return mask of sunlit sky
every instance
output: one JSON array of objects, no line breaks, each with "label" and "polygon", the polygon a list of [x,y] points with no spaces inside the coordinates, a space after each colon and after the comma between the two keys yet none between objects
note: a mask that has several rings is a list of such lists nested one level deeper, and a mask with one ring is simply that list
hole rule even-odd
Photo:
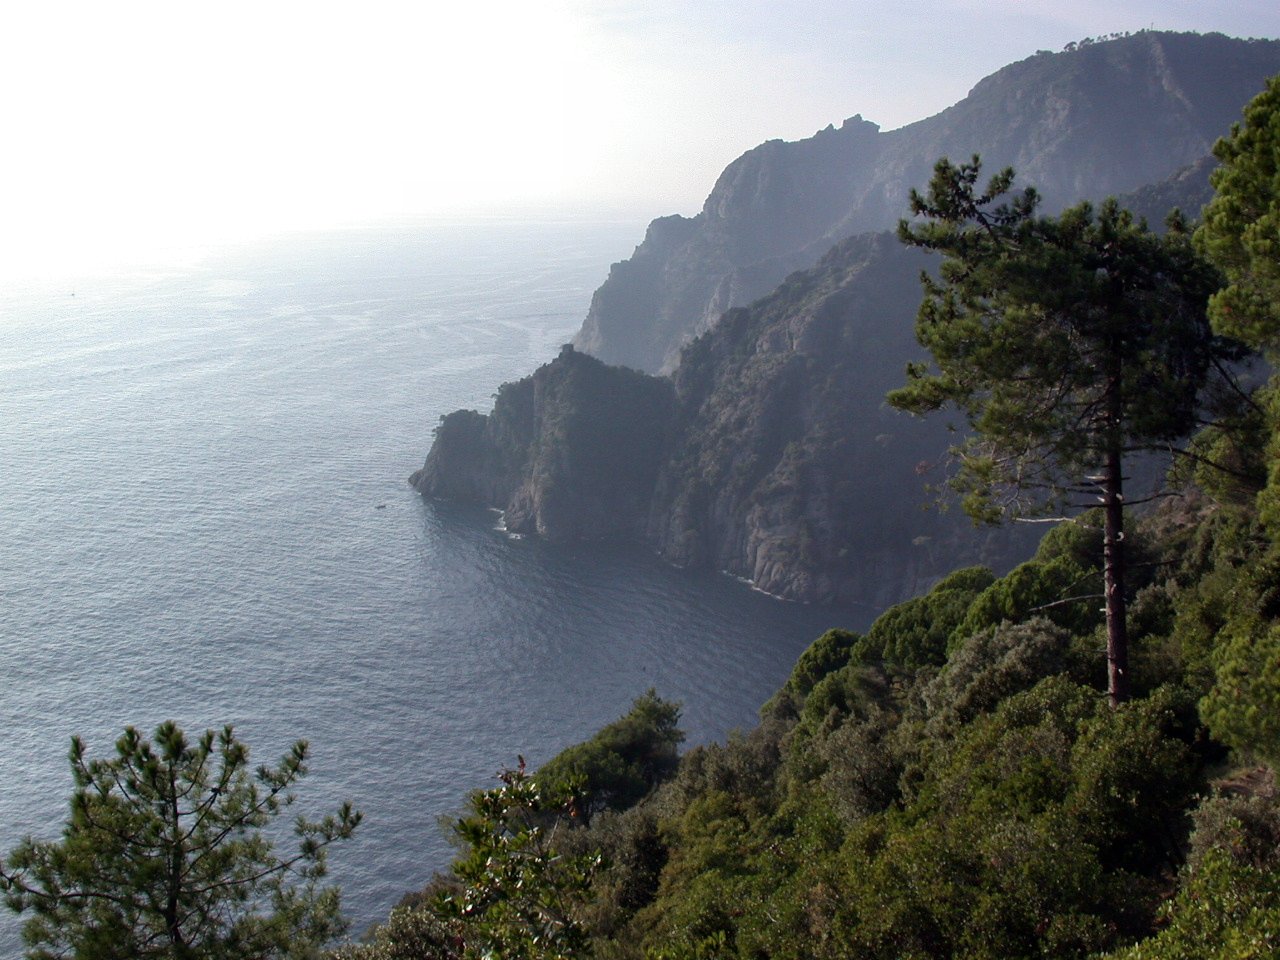
[{"label": "sunlit sky", "polygon": [[889,129],[932,115],[964,96],[978,80],[1006,63],[1092,35],[1145,28],[1217,31],[1239,36],[1280,37],[1280,5],[1273,0],[775,0],[476,0],[472,2],[236,2],[69,2],[6,3],[0,15],[0,277],[170,253],[209,240],[399,218],[619,214],[637,218],[697,211],[720,170],[743,151],[768,138],[799,139],[857,112]]}]

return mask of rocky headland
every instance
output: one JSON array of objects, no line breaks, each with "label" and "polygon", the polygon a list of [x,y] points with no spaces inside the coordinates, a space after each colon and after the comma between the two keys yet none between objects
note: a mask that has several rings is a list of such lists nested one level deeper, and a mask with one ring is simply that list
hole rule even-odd
[{"label": "rocky headland", "polygon": [[410,480],[423,494],[501,508],[509,529],[556,539],[624,538],[643,542],[672,563],[727,571],[786,599],[884,606],[919,592],[959,565],[1010,566],[1029,552],[1035,534],[1025,529],[975,529],[959,510],[925,509],[946,477],[947,451],[967,425],[957,418],[920,421],[886,407],[883,395],[902,381],[904,365],[922,355],[913,335],[920,274],[932,264],[884,230],[907,212],[907,192],[926,183],[937,157],[981,154],[989,171],[1012,164],[1021,183],[1037,186],[1051,211],[1081,199],[1116,194],[1154,225],[1175,205],[1194,214],[1209,196],[1210,148],[1269,75],[1280,71],[1280,43],[1183,34],[1146,33],[1058,54],[1039,54],[981,81],[964,101],[937,116],[886,134],[859,117],[798,143],[768,142],[729,165],[698,216],[655,219],[632,259],[612,267],[574,344],[529,377],[501,387],[490,415],[464,410],[443,417],[425,464]]}]

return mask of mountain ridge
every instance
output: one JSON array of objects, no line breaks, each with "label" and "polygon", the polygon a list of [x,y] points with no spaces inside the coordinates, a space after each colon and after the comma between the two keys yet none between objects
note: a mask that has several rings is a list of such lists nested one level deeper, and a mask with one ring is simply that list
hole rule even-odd
[{"label": "mountain ridge", "polygon": [[967,97],[935,115],[887,132],[858,115],[800,141],[769,140],[728,164],[695,217],[660,217],[630,260],[616,264],[594,298],[574,345],[610,363],[653,372],[669,372],[677,364],[680,345],[709,327],[730,307],[742,306],[767,293],[793,271],[812,266],[835,241],[858,232],[889,229],[906,213],[908,191],[927,182],[933,163],[941,156],[963,159],[980,152],[991,170],[1013,165],[1023,182],[1038,185],[1048,213],[1080,200],[1131,192],[1207,155],[1269,75],[1280,71],[1280,41],[1149,31],[1056,54],[1040,53],[1009,65],[976,83]]}]

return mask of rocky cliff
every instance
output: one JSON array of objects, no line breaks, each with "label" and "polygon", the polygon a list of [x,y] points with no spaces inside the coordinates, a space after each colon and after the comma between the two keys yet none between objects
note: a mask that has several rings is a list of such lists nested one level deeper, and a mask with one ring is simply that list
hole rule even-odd
[{"label": "rocky cliff", "polygon": [[903,364],[920,353],[911,330],[924,258],[884,233],[852,237],[829,252],[815,269],[794,274],[768,298],[726,314],[721,323],[688,346],[673,379],[605,365],[571,348],[527,378],[502,387],[490,416],[463,410],[443,418],[425,466],[410,481],[424,494],[494,505],[505,509],[508,528],[561,539],[625,536],[646,542],[673,564],[715,568],[749,579],[761,589],[787,598],[881,606],[915,593],[963,560],[1003,566],[1031,544],[1009,529],[976,533],[963,515],[926,510],[928,478],[938,479],[950,438],[945,422],[917,420],[887,408],[881,398],[901,380]]},{"label": "rocky cliff", "polygon": [[[897,169],[884,162],[886,137],[857,118],[802,144],[767,144],[726,170],[700,218],[655,220],[633,259],[616,266],[591,308],[631,318],[616,331],[637,350],[666,351],[673,328],[652,311],[657,296],[669,318],[693,317],[763,286],[753,304],[732,308],[685,345],[672,374],[659,377],[605,364],[571,347],[526,379],[502,386],[491,415],[460,411],[443,418],[425,465],[411,480],[425,494],[500,507],[510,528],[558,539],[621,537],[642,541],[673,563],[728,571],[778,596],[799,600],[867,604],[878,608],[917,593],[950,569],[980,563],[1001,568],[1029,550],[1032,533],[1024,528],[976,531],[959,511],[926,510],[929,484],[943,481],[947,451],[955,438],[945,417],[920,421],[887,408],[882,397],[902,381],[904,365],[920,356],[913,325],[926,258],[883,231],[861,232],[830,245],[828,238],[866,217],[889,222],[905,212],[905,203],[890,214],[890,196],[925,184],[941,144],[969,127],[986,130],[989,143],[968,139],[964,148],[1048,177],[1019,176],[1019,183],[1035,183],[1057,208],[1084,182],[1104,182],[1112,193],[1137,175],[1108,169],[1112,139],[1124,140],[1147,168],[1166,171],[1122,200],[1155,224],[1175,205],[1194,212],[1209,197],[1207,161],[1176,169],[1170,158],[1200,159],[1214,137],[1202,115],[1237,114],[1252,88],[1228,111],[1216,76],[1232,91],[1269,56],[1280,71],[1280,44],[1197,37],[1147,35],[1097,46],[1098,56],[1040,55],[984,81],[964,103],[914,131],[919,155],[903,153]],[[1167,113],[1140,117],[1125,105],[1057,103],[1086,70],[1128,72],[1134,101]],[[810,185],[823,183],[823,195],[866,176],[848,157],[876,158],[880,187],[858,187],[857,216],[804,198]],[[1090,118],[1059,127],[1074,134],[1055,139],[1028,116],[1047,109]],[[1152,137],[1173,129],[1158,148],[1119,133],[1123,123],[1134,123]],[[776,283],[769,273],[810,255],[814,263]],[[1095,156],[1081,130],[1091,124],[1104,141]],[[987,115],[1001,103],[1008,127]],[[821,228],[828,239],[804,241]],[[1102,84],[1119,101],[1124,91]]]},{"label": "rocky cliff", "polygon": [[559,357],[524,379],[500,387],[492,413],[486,416],[473,411],[457,411],[442,418],[423,468],[411,476],[410,483],[426,495],[503,508],[508,530],[561,540],[643,536],[652,491],[667,448],[674,417],[674,390],[668,380],[608,366],[566,345]]},{"label": "rocky cliff", "polygon": [[645,537],[661,555],[676,563],[717,567],[751,580],[758,588],[784,597],[882,606],[922,590],[960,558],[1001,567],[1021,551],[1017,530],[976,532],[960,513],[926,510],[928,480],[939,481],[950,438],[945,421],[921,421],[887,408],[882,396],[900,381],[904,362],[920,355],[911,330],[925,258],[883,233],[855,237],[836,246],[813,270],[793,275],[772,294],[748,308],[729,311],[716,327],[689,345],[674,378],[682,418],[657,483]]},{"label": "rocky cliff", "polygon": [[962,160],[980,153],[988,170],[1013,165],[1021,182],[1039,187],[1049,213],[1078,200],[1131,192],[1204,157],[1270,75],[1280,72],[1280,42],[1235,40],[1220,35],[1147,33],[1055,54],[1041,53],[1005,68],[978,83],[963,101],[935,116],[887,133],[859,116],[798,142],[769,141],[743,155],[723,172],[697,216],[655,219],[631,260],[616,264],[595,296],[575,345],[607,362],[653,372],[672,370],[682,343],[711,326],[725,310],[765,295],[792,271],[813,265],[836,241],[856,233],[891,228],[906,211],[908,190],[927,183],[932,165],[940,155]]}]

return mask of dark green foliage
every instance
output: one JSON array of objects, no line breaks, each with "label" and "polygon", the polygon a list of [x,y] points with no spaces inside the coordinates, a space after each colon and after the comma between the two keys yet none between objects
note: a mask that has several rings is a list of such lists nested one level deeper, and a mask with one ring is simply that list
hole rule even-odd
[{"label": "dark green foliage", "polygon": [[[828,799],[834,811],[847,821],[853,822],[870,815],[884,811],[900,798],[900,781],[906,761],[894,736],[899,718],[893,711],[873,706],[866,716],[855,721],[842,723],[810,747],[823,771],[817,785]],[[792,770],[799,766],[793,762]]]},{"label": "dark green foliage", "polygon": [[1234,619],[1214,651],[1215,683],[1200,706],[1207,724],[1216,737],[1244,752],[1253,754],[1274,763],[1280,763],[1280,623],[1265,624],[1246,618]]},{"label": "dark green foliage", "polygon": [[1189,742],[1194,732],[1187,722],[1195,717],[1191,701],[1185,694],[1163,689],[1126,707],[1118,718],[1104,713],[1085,726],[1072,758],[1075,781],[1069,802],[1096,851],[1099,861],[1109,869],[1121,869],[1140,876],[1153,876],[1181,862],[1180,845],[1186,829],[1182,812],[1201,783]]},{"label": "dark green foliage", "polygon": [[1205,210],[1197,238],[1203,250],[1225,271],[1230,282],[1213,299],[1210,307],[1216,329],[1263,349],[1273,349],[1280,340],[1280,77],[1271,77],[1264,90],[1245,107],[1243,122],[1234,126],[1230,136],[1217,142],[1214,152],[1223,163],[1211,178],[1217,194]]},{"label": "dark green foliage", "polygon": [[[1198,640],[1212,667],[1213,683],[1201,707],[1212,732],[1239,750],[1280,762],[1280,552],[1280,403],[1280,384],[1274,376],[1252,410],[1261,438],[1254,439],[1251,451],[1264,450],[1265,484],[1257,496],[1258,524],[1251,551],[1237,550],[1227,563],[1218,562],[1196,591],[1200,604],[1179,623]],[[1213,300],[1210,307],[1215,327],[1273,355],[1280,342],[1280,156],[1280,79],[1272,78],[1263,91],[1245,108],[1244,119],[1214,150],[1223,162],[1213,181],[1218,193],[1208,208],[1196,240],[1225,272],[1230,282]]]},{"label": "dark green foliage", "polygon": [[368,942],[358,945],[349,944],[333,952],[329,960],[459,960],[461,940],[456,925],[442,918],[435,912],[422,906],[402,906],[393,910],[385,923],[380,924],[368,937]]},{"label": "dark green foliage", "polygon": [[829,806],[831,814],[851,821],[884,808],[898,798],[900,774],[904,761],[896,735],[903,708],[901,683],[893,680],[865,649],[863,639],[850,662],[818,682],[789,730],[780,738],[782,769],[789,802],[807,810],[815,803]]},{"label": "dark green foliage", "polygon": [[997,174],[980,194],[975,186],[981,168],[976,157],[971,164],[938,163],[928,196],[912,194],[912,208],[925,222],[899,227],[902,241],[946,254],[939,280],[924,277],[925,297],[917,319],[917,336],[931,354],[933,366],[909,365],[907,386],[889,394],[891,404],[922,414],[953,403],[966,413],[978,436],[957,453],[961,467],[956,481],[967,494],[966,507],[983,520],[1059,507],[1077,491],[1090,489],[1084,478],[1103,469],[1108,451],[1160,448],[1189,434],[1195,426],[1202,390],[1217,364],[1239,353],[1213,336],[1203,311],[1218,275],[1195,255],[1185,231],[1154,235],[1111,200],[1096,209],[1086,202],[1054,218],[1035,216],[1038,197],[1031,189],[1000,203],[1013,184],[1012,170]]},{"label": "dark green foliage", "polygon": [[1204,522],[1186,542],[1175,567],[1180,583],[1177,607],[1172,636],[1188,672],[1188,682],[1201,693],[1206,692],[1212,681],[1212,653],[1218,637],[1237,610],[1246,608],[1244,585],[1247,581],[1250,560],[1265,552],[1266,544],[1256,526],[1248,517],[1237,511],[1217,511]]},{"label": "dark green foliage", "polygon": [[1163,909],[1159,934],[1133,948],[1108,955],[1109,960],[1261,960],[1280,954],[1280,810],[1271,778],[1252,776],[1242,786],[1260,788],[1263,793],[1238,793],[1216,796],[1204,802],[1194,813],[1195,827],[1190,843],[1190,854],[1181,890]]},{"label": "dark green foliage", "polygon": [[1059,555],[1047,560],[1034,559],[1020,565],[1004,577],[994,582],[975,598],[950,636],[949,648],[954,649],[968,637],[1006,622],[1018,623],[1034,616],[1040,616],[1081,633],[1090,631],[1099,625],[1102,619],[1098,612],[1102,601],[1099,581],[1101,576],[1097,568],[1082,566],[1072,556]]},{"label": "dark green foliage", "polygon": [[817,683],[846,664],[862,639],[860,635],[846,630],[832,629],[823,634],[802,653],[783,690],[802,703]]},{"label": "dark green foliage", "polygon": [[1102,519],[1100,511],[1091,511],[1076,518],[1073,522],[1054,525],[1047,530],[1036,549],[1033,559],[1045,563],[1061,558],[1074,561],[1076,565],[1084,569],[1097,570],[1103,542]]},{"label": "dark green foliage", "polygon": [[938,676],[924,685],[920,695],[928,711],[930,723],[939,727],[966,724],[1016,693],[1034,686],[1042,679],[1064,672],[1067,668],[1070,635],[1046,619],[1036,618],[1022,624],[1003,624],[969,637],[954,653]]},{"label": "dark green foliage", "polygon": [[1180,579],[1184,585],[1178,600],[1171,637],[1186,665],[1188,683],[1197,694],[1204,694],[1200,712],[1213,735],[1241,752],[1274,762],[1280,761],[1280,635],[1280,551],[1268,513],[1273,486],[1270,482],[1259,498],[1256,512],[1246,501],[1220,509],[1200,525],[1181,558]]},{"label": "dark green foliage", "polygon": [[[1163,792],[1170,810],[1185,802],[1194,783],[1189,752],[1173,733],[1165,702],[1137,703],[1120,712],[1110,711],[1096,691],[1053,677],[1006,699],[995,709],[931,742],[933,758],[901,812],[870,817],[848,835],[842,850],[841,886],[829,895],[821,925],[833,943],[821,956],[895,957],[1078,956],[1108,946],[1123,929],[1139,929],[1154,900],[1155,886],[1141,881],[1135,867],[1165,853],[1163,807],[1151,819],[1132,797],[1142,787]],[[1119,753],[1125,765],[1103,776]],[[1112,854],[1114,850],[1131,851],[1126,859]]]},{"label": "dark green foliage", "polygon": [[692,955],[731,934],[761,899],[761,886],[768,883],[760,871],[778,849],[769,836],[757,832],[754,827],[774,815],[778,808],[777,774],[780,758],[775,732],[766,724],[744,737],[732,737],[727,744],[700,747],[685,754],[677,777],[653,798],[667,855],[655,899],[638,912],[627,928],[653,950],[668,951],[674,956]]},{"label": "dark green foliage", "polygon": [[841,720],[850,716],[863,717],[874,705],[885,702],[890,692],[890,680],[876,665],[864,665],[858,660],[826,676],[814,686],[801,711],[799,726],[815,728],[825,723],[830,725],[835,717]]},{"label": "dark green foliage", "polygon": [[1238,750],[1275,762],[1280,759],[1280,588],[1280,554],[1256,519],[1238,511],[1220,511],[1203,524],[1181,560],[1187,585],[1180,592],[1171,637],[1186,668],[1187,682],[1196,695],[1204,695],[1200,713],[1215,736]]},{"label": "dark green foliage", "polygon": [[699,798],[713,793],[733,796],[745,807],[757,814],[772,809],[777,800],[776,791],[778,769],[781,757],[780,732],[775,726],[763,725],[744,735],[732,735],[725,744],[713,743],[697,747],[683,756],[675,778],[656,797],[659,808],[665,811],[682,809]]},{"label": "dark green foliage", "polygon": [[[1271,390],[1264,388],[1248,392],[1241,390],[1221,391],[1213,398],[1214,420],[1201,428],[1179,453],[1169,472],[1170,485],[1175,488],[1193,486],[1220,504],[1244,509],[1252,504],[1267,484],[1267,455],[1272,417],[1268,416],[1267,408],[1271,401]],[[1252,371],[1245,371],[1251,380],[1256,378]]]},{"label": "dark green foliage", "polygon": [[333,960],[526,960],[562,960],[585,955],[587,936],[581,917],[591,879],[602,865],[596,851],[567,853],[561,849],[559,837],[575,820],[575,795],[566,785],[547,786],[529,775],[522,765],[499,774],[500,786],[470,795],[467,813],[452,823],[451,829],[462,850],[448,882],[436,884],[435,895],[416,896],[393,912],[387,923],[375,928],[368,944],[345,946]]},{"label": "dark green foliage", "polygon": [[324,944],[345,931],[336,889],[317,885],[325,872],[325,847],[352,835],[361,818],[348,804],[319,822],[297,817],[298,852],[281,858],[263,831],[295,800],[294,788],[306,773],[307,744],[299,740],[275,767],[261,766],[251,775],[248,749],[227,726],[218,734],[208,730],[193,744],[173,722],[158,726],[152,743],[130,726],[116,744],[115,758],[87,760],[83,742],[74,737],[70,757],[75,788],[61,842],[23,840],[0,869],[0,884],[12,909],[33,914],[22,930],[31,958],[78,957],[94,959],[304,957],[317,955]]},{"label": "dark green foliage", "polygon": [[575,799],[570,789],[548,786],[518,768],[500,773],[501,786],[471,795],[469,813],[454,823],[454,833],[463,846],[463,853],[452,866],[463,889],[443,898],[433,907],[439,916],[453,923],[461,942],[460,957],[464,959],[498,957],[510,960],[549,960],[581,954],[587,935],[576,915],[583,904],[590,879],[601,863],[594,853],[565,856],[555,846],[557,833],[574,815]]},{"label": "dark green foliage", "polygon": [[[610,933],[653,898],[668,854],[654,815],[646,810],[620,816],[612,812],[631,807],[677,770],[677,747],[685,735],[678,729],[679,707],[650,691],[635,700],[630,711],[587,740],[564,751],[532,775],[522,765],[499,775],[500,786],[471,795],[468,812],[449,826],[461,852],[448,876],[434,891],[412,897],[365,946],[345,948],[338,960],[403,960],[420,956],[434,960],[469,960],[492,957],[544,960],[586,955],[589,930]],[[597,884],[597,896],[587,896],[593,882]]]},{"label": "dark green foliage", "polygon": [[1234,861],[1224,850],[1214,850],[1196,869],[1162,915],[1163,929],[1154,937],[1130,948],[1107,954],[1105,960],[1270,960],[1280,954],[1280,872]]},{"label": "dark green foliage", "polygon": [[864,665],[859,659],[828,675],[816,684],[800,710],[796,723],[783,740],[788,766],[791,777],[806,780],[819,776],[824,768],[825,755],[821,744],[836,731],[847,725],[868,722],[887,710],[893,711],[893,689],[891,679],[876,665]]},{"label": "dark green foliage", "polygon": [[1272,540],[1280,540],[1280,428],[1280,376],[1273,375],[1271,382],[1258,393],[1258,399],[1270,431],[1270,436],[1264,448],[1264,454],[1268,468],[1265,486],[1258,495],[1257,504],[1260,521],[1268,530]]},{"label": "dark green foliage", "polygon": [[960,625],[974,600],[995,581],[994,575],[986,567],[972,567],[957,571],[936,584],[928,593],[890,608],[874,622],[868,633],[866,647],[869,654],[880,658],[888,665],[910,670],[929,664],[938,665],[945,661],[951,637]]},{"label": "dark green foliage", "polygon": [[1173,214],[1166,235],[1156,235],[1110,198],[1096,210],[1087,201],[1054,217],[1035,216],[1039,196],[1031,188],[1004,200],[1013,185],[1013,170],[1003,170],[979,192],[980,163],[976,155],[968,165],[939,160],[926,196],[911,192],[911,211],[921,222],[901,222],[898,236],[905,243],[944,254],[938,278],[922,275],[925,296],[915,322],[918,341],[930,352],[931,362],[907,364],[907,385],[888,394],[890,404],[919,415],[954,406],[964,413],[975,434],[952,451],[958,466],[952,481],[974,519],[988,522],[1081,508],[1080,498],[1099,493],[1105,519],[1103,546],[1109,694],[1114,705],[1127,699],[1130,687],[1126,622],[1125,470],[1135,453],[1173,448],[1199,428],[1211,384],[1230,379],[1226,366],[1244,355],[1242,347],[1213,334],[1204,311],[1220,277],[1193,249],[1184,220]]},{"label": "dark green foliage", "polygon": [[1204,801],[1193,813],[1194,830],[1191,836],[1188,866],[1194,870],[1216,851],[1226,852],[1233,860],[1261,869],[1280,869],[1280,798],[1276,795],[1274,774],[1268,774],[1264,768],[1254,768],[1231,784],[1233,792],[1220,794]]},{"label": "dark green foliage", "polygon": [[[1098,529],[1086,521],[1049,530],[1033,560],[1003,579],[977,567],[956,572],[923,597],[887,611],[865,636],[833,629],[814,642],[752,732],[688,751],[670,776],[624,812],[564,819],[547,810],[530,820],[555,863],[593,863],[586,885],[566,887],[566,912],[580,933],[572,954],[614,960],[705,957],[783,960],[1039,958],[1057,960],[1272,956],[1280,904],[1272,879],[1280,862],[1280,816],[1266,768],[1234,773],[1212,800],[1200,800],[1230,758],[1209,730],[1257,755],[1271,720],[1262,691],[1241,685],[1235,698],[1215,695],[1229,676],[1238,623],[1272,623],[1280,601],[1263,531],[1246,508],[1218,508],[1201,496],[1154,511],[1131,531],[1140,594],[1131,607],[1137,678],[1132,700],[1113,709],[1099,677],[1097,599],[1043,607],[1097,582]],[[427,947],[445,933],[464,943],[468,920],[435,916],[455,926],[396,918]],[[538,888],[548,874],[532,873],[519,889]],[[1266,664],[1254,664],[1246,679],[1267,678]],[[1212,711],[1232,704],[1234,720]]]},{"label": "dark green foliage", "polygon": [[587,822],[600,811],[624,809],[634,804],[676,770],[678,745],[684,740],[684,734],[678,727],[679,705],[662,699],[651,689],[635,701],[627,714],[604,727],[590,739],[565,750],[542,767],[536,775],[540,782],[573,782],[577,784],[579,813]]},{"label": "dark green foliage", "polygon": [[643,807],[620,814],[607,813],[596,819],[590,830],[576,831],[564,837],[567,851],[598,849],[605,865],[595,884],[596,894],[588,908],[592,928],[599,933],[614,933],[630,915],[652,902],[657,895],[659,880],[668,859],[668,848],[660,830],[659,819],[652,809]]},{"label": "dark green foliage", "polygon": [[[1166,692],[1113,712],[1098,691],[1056,675],[1072,638],[1060,627],[1038,620],[975,638],[953,656],[936,680],[921,679],[927,693],[894,692],[859,665],[848,662],[815,684],[780,755],[763,735],[689,753],[676,779],[656,799],[665,857],[655,893],[622,928],[649,945],[651,956],[691,956],[715,943],[718,957],[1082,957],[1148,929],[1160,887],[1155,878],[1176,868],[1186,824],[1181,815],[1198,783],[1196,754],[1186,744],[1186,701]],[[940,728],[910,720],[930,702],[950,719]],[[621,947],[616,923],[602,947],[610,957],[640,956]],[[784,785],[769,771],[779,756],[787,756]]]},{"label": "dark green foliage", "polygon": [[[1186,666],[1174,644],[1170,640],[1177,618],[1177,602],[1181,594],[1175,580],[1165,580],[1149,584],[1138,591],[1129,606],[1129,623],[1131,635],[1131,676],[1135,693],[1144,696],[1162,685],[1185,685],[1187,678]],[[1080,644],[1076,650],[1083,652]],[[1087,650],[1087,643],[1082,647]]]}]

